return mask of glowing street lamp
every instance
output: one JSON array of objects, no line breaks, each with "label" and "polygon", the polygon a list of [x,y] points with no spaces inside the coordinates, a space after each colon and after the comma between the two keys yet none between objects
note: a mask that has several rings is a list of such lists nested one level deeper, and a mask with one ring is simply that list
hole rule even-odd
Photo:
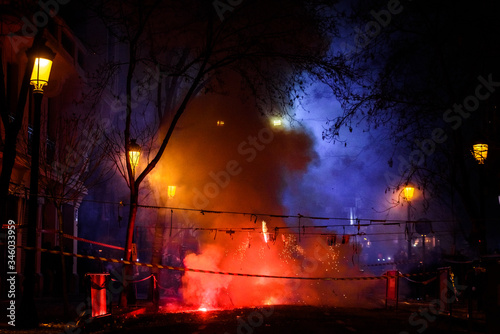
[{"label": "glowing street lamp", "polygon": [[478,162],[478,164],[484,164],[485,161],[487,157],[488,150],[488,146],[487,144],[479,143],[473,145],[473,150],[472,152],[474,157]]},{"label": "glowing street lamp", "polygon": [[139,160],[141,152],[141,147],[137,144],[135,139],[131,139],[131,141],[129,147],[129,158],[133,173],[135,174],[135,170],[139,163]]},{"label": "glowing street lamp", "polygon": [[406,186],[403,190],[404,198],[407,202],[411,202],[412,199],[414,195],[414,187],[410,186]]},{"label": "glowing street lamp", "polygon": [[168,198],[171,199],[175,196],[176,188],[176,186],[168,186],[167,191]]},{"label": "glowing street lamp", "polygon": [[34,93],[39,93],[43,94],[43,87],[47,85],[49,80],[52,64],[55,57],[55,53],[51,49],[44,44],[35,50],[30,49],[27,56],[35,58],[34,65],[30,81],[30,84],[34,86]]}]

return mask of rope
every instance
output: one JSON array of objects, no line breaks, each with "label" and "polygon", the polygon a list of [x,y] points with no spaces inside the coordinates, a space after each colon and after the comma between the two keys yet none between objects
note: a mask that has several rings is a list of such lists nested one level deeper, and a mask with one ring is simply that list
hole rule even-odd
[{"label": "rope", "polygon": [[187,272],[193,272],[209,274],[224,275],[246,277],[271,278],[284,279],[312,280],[323,281],[353,281],[372,280],[387,279],[387,275],[377,276],[355,277],[312,277],[290,276],[273,275],[253,274],[229,272],[198,269],[183,267],[178,267],[163,265],[154,265],[149,263],[135,262],[95,256],[64,252],[52,250],[17,245],[16,247],[28,250],[33,250],[55,254],[62,254],[65,256],[69,256],[106,262],[119,263],[138,266]]},{"label": "rope", "polygon": [[403,276],[402,277],[409,281],[413,283],[416,283],[426,285],[433,281],[437,279],[437,276],[434,277],[428,280],[422,282],[413,280],[407,277]]}]

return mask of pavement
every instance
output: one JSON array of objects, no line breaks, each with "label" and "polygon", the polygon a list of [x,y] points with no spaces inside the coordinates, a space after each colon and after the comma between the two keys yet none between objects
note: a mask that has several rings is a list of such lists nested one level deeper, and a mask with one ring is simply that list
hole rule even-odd
[{"label": "pavement", "polygon": [[[217,309],[205,311],[162,307],[157,314],[150,301],[139,300],[136,306],[123,309],[116,306],[112,308],[110,315],[94,318],[78,319],[74,314],[72,319],[64,319],[60,299],[46,299],[36,301],[41,325],[35,329],[23,329],[10,327],[3,318],[0,324],[0,333],[30,334],[35,333],[47,334],[66,333],[98,333],[102,334],[115,333],[202,333],[206,334],[215,333],[221,334],[286,333],[392,333],[400,334],[420,333],[488,333],[484,314],[476,312],[473,319],[468,318],[466,308],[456,306],[451,315],[436,313],[440,306],[433,302],[412,300],[399,302],[398,307],[386,308],[355,308],[324,306],[284,305],[227,309]],[[71,306],[76,309],[81,308],[82,299],[71,299]],[[2,309],[7,305],[4,300],[1,304]]]}]

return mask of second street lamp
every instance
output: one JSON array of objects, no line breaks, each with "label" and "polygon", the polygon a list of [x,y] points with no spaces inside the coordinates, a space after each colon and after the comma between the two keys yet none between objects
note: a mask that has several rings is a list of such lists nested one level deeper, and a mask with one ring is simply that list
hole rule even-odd
[{"label": "second street lamp", "polygon": [[135,170],[139,163],[139,160],[141,152],[141,147],[136,143],[136,139],[131,139],[129,147],[129,158],[132,169],[132,173],[134,178],[135,176]]},{"label": "second street lamp", "polygon": [[485,161],[487,157],[488,151],[488,145],[483,143],[478,143],[473,145],[473,149],[472,152],[475,159],[477,160],[478,164],[484,164]]},{"label": "second street lamp", "polygon": [[479,178],[479,188],[480,196],[479,207],[479,211],[480,219],[473,223],[473,239],[476,244],[477,242],[478,249],[480,254],[483,255],[487,253],[486,232],[486,206],[487,196],[485,192],[486,191],[485,176],[485,167],[486,169],[485,160],[487,159],[488,151],[488,145],[481,141],[472,146],[472,153],[478,164],[478,165],[482,165],[478,174]]}]

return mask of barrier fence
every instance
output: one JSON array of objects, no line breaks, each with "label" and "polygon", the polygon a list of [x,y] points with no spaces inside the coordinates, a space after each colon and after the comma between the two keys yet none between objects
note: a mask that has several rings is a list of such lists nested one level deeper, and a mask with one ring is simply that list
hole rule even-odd
[{"label": "barrier fence", "polygon": [[[329,281],[351,281],[372,280],[387,279],[387,274],[379,276],[342,277],[315,277],[293,276],[271,275],[255,274],[208,270],[166,265],[137,262],[118,259],[101,257],[97,256],[73,253],[66,252],[62,252],[58,250],[52,250],[41,248],[37,248],[18,245],[15,247],[27,250],[32,250],[54,254],[61,254],[72,257],[81,258],[99,261],[146,267],[187,272],[193,272],[210,274],[223,275],[246,277],[269,278],[284,279],[312,280]],[[431,272],[411,274],[402,274],[398,272],[398,277],[420,276],[425,275],[436,274],[436,272]]]}]

